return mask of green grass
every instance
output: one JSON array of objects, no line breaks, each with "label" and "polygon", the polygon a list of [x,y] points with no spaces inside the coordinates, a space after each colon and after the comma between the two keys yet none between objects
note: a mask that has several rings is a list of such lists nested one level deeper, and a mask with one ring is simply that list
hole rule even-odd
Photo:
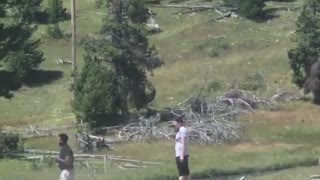
[{"label": "green grass", "polygon": [[[311,161],[317,161],[314,156],[319,152],[319,148],[313,149],[308,147],[288,148],[270,148],[264,151],[257,151],[250,149],[240,151],[230,146],[221,147],[217,146],[201,146],[193,145],[191,148],[192,155],[190,158],[190,165],[193,174],[199,177],[208,176],[209,174],[216,175],[245,173],[256,169],[269,168],[271,169],[284,166],[292,166],[307,159]],[[144,170],[134,170],[134,172],[127,170],[123,170],[113,167],[108,167],[108,176],[103,176],[103,168],[98,166],[96,179],[106,178],[111,180],[115,178],[120,179],[149,179],[152,177],[159,177],[159,179],[166,179],[163,177],[173,177],[176,175],[176,171],[172,149],[173,149],[172,144],[164,143],[158,143],[154,144],[132,144],[122,145],[123,147],[117,152],[111,152],[114,154],[123,155],[143,160],[156,161],[164,163],[162,166],[150,167]],[[47,173],[48,179],[53,179],[58,173],[55,167],[51,167],[43,166],[39,169],[35,170],[31,163],[14,161],[15,160],[2,160],[0,164],[1,168],[1,177],[10,177],[15,180],[23,177],[26,179],[41,179],[42,174]],[[78,177],[85,175],[86,171],[77,166]],[[20,170],[18,174],[14,171],[12,169]],[[86,179],[87,178],[81,177],[78,179]],[[2,165],[6,163],[6,167]],[[148,154],[146,150],[150,151]]]},{"label": "green grass", "polygon": [[[241,117],[242,122],[246,123],[246,133],[243,142],[235,144],[215,145],[205,146],[193,144],[191,146],[190,167],[194,176],[199,177],[205,177],[217,175],[240,175],[244,173],[262,172],[269,171],[264,175],[251,177],[257,179],[271,177],[277,179],[284,179],[290,175],[286,173],[293,170],[274,172],[271,171],[302,166],[311,166],[317,163],[320,150],[318,139],[319,135],[318,126],[317,127],[319,112],[317,106],[306,103],[294,103],[280,105],[279,110],[274,112],[260,111],[254,114]],[[144,170],[138,170],[130,171],[122,170],[113,166],[108,167],[108,176],[103,175],[103,168],[99,166],[95,179],[156,179],[174,179],[176,172],[174,160],[174,142],[154,142],[152,143],[130,143],[115,145],[115,151],[102,151],[100,154],[118,155],[142,160],[160,162],[164,164],[163,166],[150,167]],[[56,167],[48,167],[44,166],[39,170],[32,170],[30,166],[26,162],[9,161],[10,163],[7,167],[11,169],[15,168],[19,169],[19,175],[15,174],[9,170],[3,173],[4,177],[13,177],[17,179],[22,176],[27,179],[31,179],[39,177],[44,173],[48,173],[48,179],[54,179],[57,174]],[[50,138],[40,138],[26,141],[26,148],[37,148],[49,150],[57,150],[57,139],[54,137]],[[77,171],[80,179],[86,179],[87,170],[81,170],[77,165]],[[76,152],[73,136],[70,141],[72,147]],[[303,176],[308,172],[315,172],[312,167],[311,170],[306,170]],[[300,122],[300,117],[304,117],[304,122]],[[298,180],[303,175],[299,175],[296,179]],[[298,104],[300,109],[296,110]]]},{"label": "green grass", "polygon": [[[152,9],[158,13],[156,19],[165,32],[150,37],[150,42],[158,47],[159,54],[164,60],[166,65],[154,71],[154,76],[150,78],[157,88],[157,98],[151,105],[160,108],[172,106],[198,92],[207,77],[208,87],[219,86],[218,91],[206,91],[211,97],[228,88],[234,80],[242,81],[246,77],[259,73],[263,75],[265,83],[268,88],[259,89],[258,93],[264,95],[275,87],[274,81],[280,82],[282,88],[296,89],[291,83],[291,73],[288,62],[287,51],[295,45],[292,39],[296,20],[300,11],[276,11],[275,14],[279,16],[271,20],[269,24],[265,22],[258,23],[237,19],[230,19],[222,23],[213,20],[218,14],[208,11],[199,12],[192,16],[175,14],[176,9]],[[191,145],[191,151],[192,155],[190,160],[192,173],[196,175],[244,173],[256,169],[270,169],[295,165],[299,162],[314,162],[319,153],[319,107],[306,101],[279,105],[279,111],[260,111],[251,115],[241,117],[241,121],[246,124],[246,133],[242,142],[238,144],[229,144],[221,146],[207,146]],[[71,66],[67,65],[55,65],[54,58],[59,57],[70,61],[70,42],[68,37],[57,41],[46,36],[47,25],[40,25],[34,37],[42,40],[41,48],[44,52],[47,61],[41,64],[40,69],[46,71],[63,72],[63,77],[35,86],[24,86],[15,93],[15,97],[11,100],[0,99],[0,125],[15,126],[24,126],[30,124],[37,124],[46,126],[71,124],[74,120],[70,105],[72,94],[69,90]],[[100,153],[122,155],[141,160],[163,162],[164,166],[152,167],[142,170],[124,170],[114,167],[108,167],[108,172],[105,176],[100,168],[96,176],[89,175],[86,169],[76,168],[80,179],[134,179],[150,179],[154,176],[164,180],[176,175],[173,153],[173,143],[163,142],[115,145],[117,151],[108,151]],[[0,160],[0,179],[23,180],[57,179],[58,175],[57,167],[44,166],[39,169],[26,162],[11,160]],[[79,45],[80,38],[87,34],[99,31],[103,16],[90,13],[94,12],[105,13],[104,9],[95,9],[93,1],[79,1],[77,7],[78,63],[80,69],[83,62],[83,51]],[[303,179],[310,173],[316,173],[316,168],[298,168],[259,176],[255,176],[249,179]],[[51,150],[58,150],[56,137],[28,140],[24,147]],[[66,34],[70,33],[70,21],[65,21],[60,25]],[[277,3],[268,3],[268,8],[277,7]],[[70,2],[65,0],[65,7],[70,8]],[[70,144],[75,149],[72,135]],[[222,35],[226,37],[218,39],[213,38]],[[296,3],[301,6],[301,0]]]},{"label": "green grass", "polygon": [[[166,65],[154,71],[155,76],[150,78],[157,88],[157,96],[152,105],[160,108],[174,105],[196,93],[202,85],[207,71],[208,71],[208,82],[216,81],[223,82],[221,90],[226,90],[235,79],[240,80],[247,76],[255,73],[262,72],[270,88],[274,87],[274,80],[281,80],[284,87],[291,87],[291,74],[288,63],[287,50],[294,45],[290,40],[295,27],[294,23],[298,17],[298,12],[277,11],[275,12],[279,17],[272,19],[270,24],[266,23],[256,23],[245,20],[229,19],[223,23],[213,21],[217,14],[210,11],[199,12],[192,16],[173,14],[179,10],[154,8],[158,15],[156,19],[165,32],[150,37],[150,42],[158,47],[160,56],[164,59]],[[68,90],[71,66],[67,65],[63,66],[54,64],[55,57],[61,57],[66,60],[70,60],[70,41],[68,37],[57,41],[46,36],[47,25],[40,25],[34,37],[42,39],[41,49],[45,52],[46,61],[40,65],[40,69],[58,71],[63,72],[63,77],[50,83],[45,83],[40,87],[24,87],[15,93],[15,98],[10,101],[0,99],[0,124],[14,125],[19,124],[50,122],[57,118],[63,121],[66,117],[70,117],[71,111],[70,104],[71,94]],[[91,13],[105,13],[106,9],[96,9],[93,2],[79,2],[77,6],[77,26],[78,42],[85,35],[99,31],[103,16]],[[66,34],[70,34],[70,21],[64,21],[59,25]],[[83,62],[83,51],[78,43],[78,62],[80,70]],[[223,35],[227,38],[219,39],[209,38]],[[65,0],[64,4],[69,9],[70,3]],[[211,92],[210,96],[216,93]]]},{"label": "green grass", "polygon": [[250,177],[250,179],[255,180],[280,180],[289,179],[296,180],[307,179],[312,175],[320,174],[319,173],[319,167],[314,167],[312,168],[297,168],[283,171],[271,174],[264,175],[256,177]]}]

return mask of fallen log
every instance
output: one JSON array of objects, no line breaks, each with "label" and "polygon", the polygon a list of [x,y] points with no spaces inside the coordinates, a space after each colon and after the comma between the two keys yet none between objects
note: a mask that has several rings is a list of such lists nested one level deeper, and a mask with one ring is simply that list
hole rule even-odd
[{"label": "fallen log", "polygon": [[154,165],[164,165],[161,163],[155,162],[151,162],[136,160],[129,159],[115,158],[111,158],[111,160],[116,161],[130,162],[135,163],[145,164]]},{"label": "fallen log", "polygon": [[151,7],[160,8],[181,8],[194,9],[198,8],[203,9],[222,9],[226,10],[233,11],[237,10],[237,8],[229,7],[218,6],[202,5],[185,5],[173,4],[170,4],[166,5],[150,5]]},{"label": "fallen log", "polygon": [[[151,162],[139,160],[124,158],[120,157],[122,156],[101,155],[80,154],[74,154],[75,161],[91,161],[100,160],[107,161],[105,160],[114,161],[112,162],[117,161],[129,163],[145,164],[150,165],[163,165],[162,163],[156,162]],[[43,155],[31,155],[23,153],[0,153],[0,154],[5,155],[16,157],[22,160],[35,160],[37,159],[42,160],[46,157],[48,158],[52,158],[56,157],[59,153],[55,151],[43,151],[41,154]],[[35,152],[41,152],[40,150],[38,151],[32,151]]]},{"label": "fallen log", "polygon": [[147,168],[147,166],[141,166],[127,163],[125,164],[118,164],[120,165],[116,166],[122,169],[134,169],[143,168]]},{"label": "fallen log", "polygon": [[214,19],[217,21],[218,21],[222,19],[231,17],[231,14],[233,13],[229,12],[227,13],[222,15]]}]

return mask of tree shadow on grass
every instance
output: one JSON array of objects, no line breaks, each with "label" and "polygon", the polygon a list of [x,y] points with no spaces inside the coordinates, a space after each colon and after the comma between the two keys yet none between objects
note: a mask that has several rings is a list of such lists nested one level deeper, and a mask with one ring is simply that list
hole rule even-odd
[{"label": "tree shadow on grass", "polygon": [[15,91],[21,88],[22,86],[21,80],[12,72],[4,71],[6,70],[1,70],[0,73],[0,97],[2,96],[9,99],[13,97],[13,94],[9,91]]},{"label": "tree shadow on grass", "polygon": [[[48,25],[52,23],[49,22],[49,15],[47,11],[48,10],[43,10],[45,11],[40,11],[36,12],[35,19],[34,18],[35,23],[36,23],[44,25]],[[67,12],[66,12],[62,18],[58,23],[63,22],[71,20],[71,14]]]},{"label": "tree shadow on grass", "polygon": [[269,9],[265,9],[257,18],[253,19],[255,22],[259,23],[263,23],[273,19],[278,18],[280,17],[278,13],[277,15],[277,13],[279,9],[280,8],[271,8]]},{"label": "tree shadow on grass", "polygon": [[25,78],[23,78],[23,82],[26,86],[33,87],[38,87],[43,85],[50,84],[55,81],[60,79],[63,78],[63,73],[62,71],[48,70],[31,70]]},{"label": "tree shadow on grass", "polygon": [[296,11],[300,9],[300,7],[277,7],[275,8],[271,8],[265,9],[261,15],[260,16],[256,21],[259,23],[267,22],[267,21],[277,18],[278,18],[281,16],[277,13],[280,11]]},{"label": "tree shadow on grass", "polygon": [[43,85],[52,83],[54,81],[62,78],[63,76],[63,72],[59,71],[47,70],[31,70],[27,76],[25,78],[21,79],[15,75],[15,73],[4,70],[0,70],[0,97],[2,96],[9,99],[13,97],[12,91],[16,91],[20,89],[23,85],[24,83],[26,86],[33,87],[38,87]]}]

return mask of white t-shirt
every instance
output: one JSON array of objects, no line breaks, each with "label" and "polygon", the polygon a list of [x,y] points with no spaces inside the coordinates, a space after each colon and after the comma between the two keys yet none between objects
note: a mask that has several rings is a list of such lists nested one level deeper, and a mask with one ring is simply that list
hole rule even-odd
[{"label": "white t-shirt", "polygon": [[176,135],[175,140],[175,151],[176,157],[180,157],[182,152],[182,139],[185,137],[187,137],[187,139],[185,143],[184,149],[184,153],[183,156],[189,155],[188,138],[188,133],[186,128],[184,127],[180,127],[179,131]]}]

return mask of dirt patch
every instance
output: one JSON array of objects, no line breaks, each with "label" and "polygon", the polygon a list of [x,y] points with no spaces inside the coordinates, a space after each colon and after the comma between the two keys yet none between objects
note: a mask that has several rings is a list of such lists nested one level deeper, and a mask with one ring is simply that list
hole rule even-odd
[{"label": "dirt patch", "polygon": [[270,143],[266,144],[254,143],[242,143],[230,147],[231,152],[232,151],[239,152],[258,152],[270,150],[275,148],[292,149],[302,146],[304,145],[291,144],[283,143]]}]

